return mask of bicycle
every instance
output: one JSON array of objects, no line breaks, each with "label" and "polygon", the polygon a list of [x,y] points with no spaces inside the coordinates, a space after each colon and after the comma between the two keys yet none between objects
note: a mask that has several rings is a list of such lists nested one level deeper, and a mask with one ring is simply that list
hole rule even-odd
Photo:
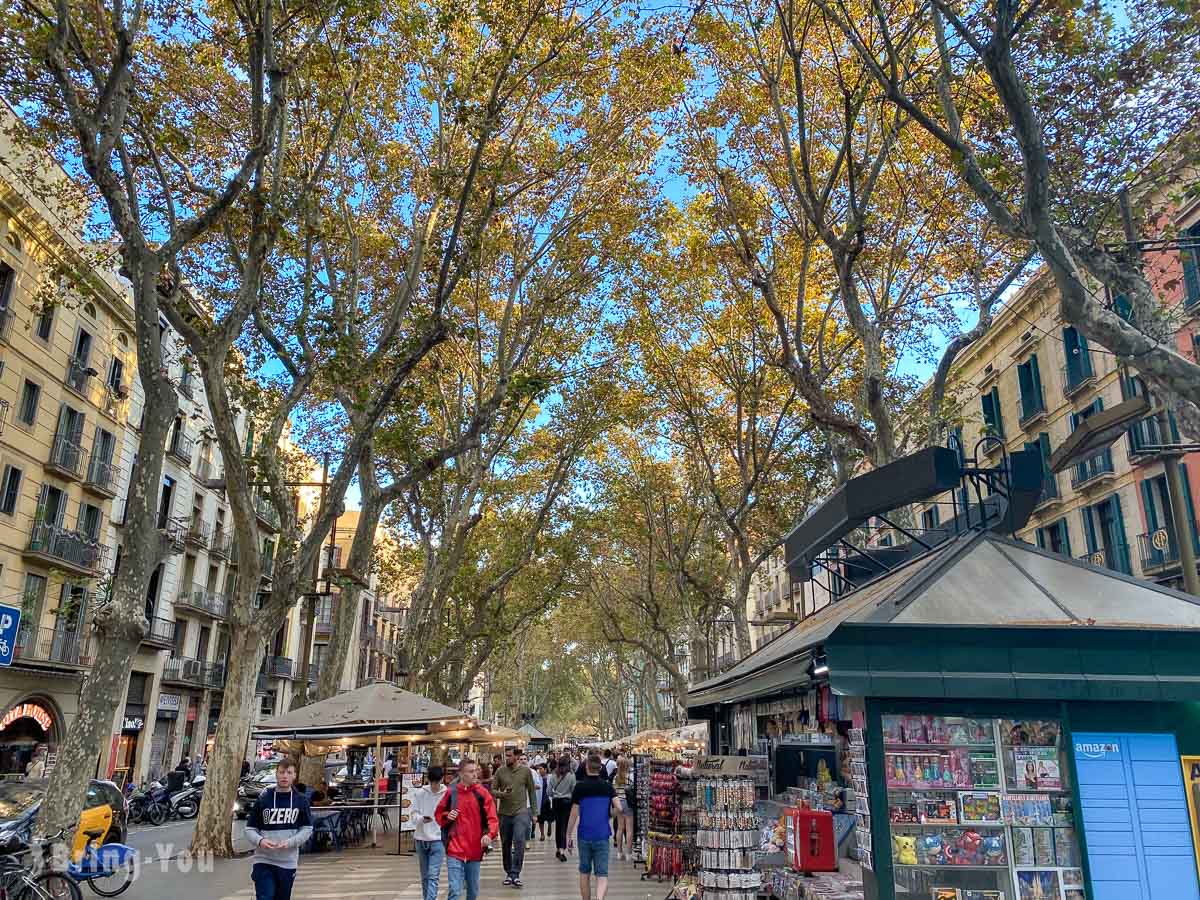
[{"label": "bicycle", "polygon": [[76,881],[86,883],[93,892],[103,897],[114,897],[124,892],[136,879],[136,849],[119,843],[101,844],[100,840],[104,837],[105,831],[96,830],[84,832],[88,840],[83,857],[77,862],[69,863],[67,874]]},{"label": "bicycle", "polygon": [[[69,874],[49,869],[36,872],[27,864],[21,862],[19,856],[32,856],[32,850],[19,842],[0,846],[0,900],[83,900],[79,884]],[[54,846],[64,840],[66,833],[65,829],[38,842],[43,863],[52,860]]]}]

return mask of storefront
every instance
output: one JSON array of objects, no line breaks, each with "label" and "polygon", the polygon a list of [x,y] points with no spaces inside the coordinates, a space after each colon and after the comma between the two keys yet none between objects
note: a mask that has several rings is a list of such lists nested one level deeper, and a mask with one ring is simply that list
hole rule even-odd
[{"label": "storefront", "polygon": [[156,714],[151,738],[148,772],[148,777],[152,780],[156,779],[174,766],[169,760],[174,743],[181,704],[181,695],[172,693],[163,692],[158,695]]},{"label": "storefront", "polygon": [[60,727],[52,704],[43,698],[31,697],[10,706],[0,718],[0,776],[25,775],[36,758],[56,754],[60,733]]},{"label": "storefront", "polygon": [[776,758],[789,741],[788,727],[828,737],[830,776],[841,785],[858,825],[842,849],[860,858],[865,897],[909,900],[1199,900],[1191,758],[1200,784],[1200,605],[1196,598],[1037,550],[989,532],[964,533],[853,591],[690,695],[689,713],[709,719],[713,733],[734,726],[740,708],[766,712],[755,723]]}]

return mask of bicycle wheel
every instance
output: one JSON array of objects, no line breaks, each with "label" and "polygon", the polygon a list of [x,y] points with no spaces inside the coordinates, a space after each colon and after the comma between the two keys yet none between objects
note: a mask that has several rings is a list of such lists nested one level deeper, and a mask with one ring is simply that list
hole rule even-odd
[{"label": "bicycle wheel", "polygon": [[135,878],[134,864],[132,856],[110,868],[106,874],[88,879],[86,884],[96,894],[103,897],[115,897],[127,890]]},{"label": "bicycle wheel", "polygon": [[17,888],[17,893],[13,894],[16,900],[82,900],[82,894],[77,882],[66,874],[54,872],[43,872],[31,878],[32,883],[26,883]]}]

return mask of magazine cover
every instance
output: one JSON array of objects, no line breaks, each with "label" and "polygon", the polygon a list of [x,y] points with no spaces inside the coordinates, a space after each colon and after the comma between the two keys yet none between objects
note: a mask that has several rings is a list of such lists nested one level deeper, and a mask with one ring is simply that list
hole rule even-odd
[{"label": "magazine cover", "polygon": [[1055,855],[1052,829],[1046,828],[1034,828],[1033,835],[1035,866],[1055,866]]},{"label": "magazine cover", "polygon": [[1034,853],[1032,829],[1028,827],[1012,827],[1013,860],[1016,866],[1032,866],[1034,862]]},{"label": "magazine cover", "polygon": [[1060,897],[1058,873],[1054,871],[1017,871],[1018,900],[1056,900]]},{"label": "magazine cover", "polygon": [[1074,867],[1080,864],[1075,835],[1073,828],[1055,828],[1054,837],[1056,864],[1061,867]]}]

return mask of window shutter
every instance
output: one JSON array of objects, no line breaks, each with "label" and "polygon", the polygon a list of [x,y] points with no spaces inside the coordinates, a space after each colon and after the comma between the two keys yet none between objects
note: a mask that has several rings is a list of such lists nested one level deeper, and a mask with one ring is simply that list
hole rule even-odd
[{"label": "window shutter", "polygon": [[1147,524],[1147,530],[1152,534],[1159,526],[1157,510],[1153,496],[1152,481],[1149,479],[1143,479],[1141,483],[1142,502]]},{"label": "window shutter", "polygon": [[1056,526],[1061,530],[1061,536],[1062,546],[1066,555],[1071,557],[1070,532],[1067,518],[1061,518]]},{"label": "window shutter", "polygon": [[[1184,302],[1187,307],[1200,302],[1200,251],[1193,246],[1180,251],[1184,280],[1185,293]],[[1194,243],[1200,236],[1200,225],[1195,225],[1187,230],[1186,234]]]},{"label": "window shutter", "polygon": [[1093,553],[1098,549],[1097,540],[1097,536],[1095,531],[1091,508],[1086,506],[1081,509],[1081,514],[1082,518],[1087,549],[1088,554]]},{"label": "window shutter", "polygon": [[1033,396],[1038,405],[1042,404],[1044,400],[1037,357],[1036,354],[1031,356],[1029,361],[1031,378],[1033,385]]}]

